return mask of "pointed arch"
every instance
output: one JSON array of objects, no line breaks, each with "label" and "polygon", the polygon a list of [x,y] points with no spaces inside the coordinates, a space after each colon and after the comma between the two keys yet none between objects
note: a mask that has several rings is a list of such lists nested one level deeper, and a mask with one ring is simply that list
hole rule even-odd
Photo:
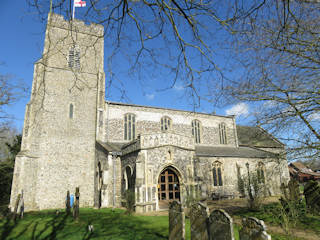
[{"label": "pointed arch", "polygon": [[175,200],[181,200],[181,184],[180,179],[181,181],[181,175],[176,168],[175,168],[171,165],[168,166],[164,168],[163,168],[158,177],[158,201],[166,203]]},{"label": "pointed arch", "polygon": [[213,164],[212,170],[213,184],[215,186],[223,186],[223,169],[222,165],[223,166],[221,162],[219,161],[215,161]]}]

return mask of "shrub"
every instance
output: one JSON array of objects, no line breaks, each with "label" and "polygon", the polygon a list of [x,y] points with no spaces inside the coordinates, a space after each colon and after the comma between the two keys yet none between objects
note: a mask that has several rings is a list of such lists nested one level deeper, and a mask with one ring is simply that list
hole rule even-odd
[{"label": "shrub", "polygon": [[127,209],[126,213],[130,215],[131,215],[133,211],[134,213],[135,207],[135,194],[133,190],[127,189],[129,190],[126,190],[124,194],[125,198],[125,208]]}]

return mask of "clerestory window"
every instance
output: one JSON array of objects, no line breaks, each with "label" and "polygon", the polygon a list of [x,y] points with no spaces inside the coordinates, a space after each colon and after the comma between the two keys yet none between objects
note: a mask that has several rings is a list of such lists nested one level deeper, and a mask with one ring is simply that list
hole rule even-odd
[{"label": "clerestory window", "polygon": [[200,143],[201,141],[201,135],[200,137],[201,129],[201,124],[199,120],[193,120],[192,123],[192,135],[194,136],[195,142],[196,143]]},{"label": "clerestory window", "polygon": [[172,121],[169,117],[165,116],[161,118],[161,130],[163,131],[167,131],[171,129]]},{"label": "clerestory window", "polygon": [[130,113],[126,113],[124,117],[124,140],[131,140],[135,139],[135,115]]}]

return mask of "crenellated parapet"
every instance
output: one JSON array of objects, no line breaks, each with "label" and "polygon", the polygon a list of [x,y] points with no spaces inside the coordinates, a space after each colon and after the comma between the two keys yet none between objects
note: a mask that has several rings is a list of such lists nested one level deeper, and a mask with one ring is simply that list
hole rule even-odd
[{"label": "crenellated parapet", "polygon": [[51,26],[62,28],[68,30],[72,29],[72,31],[77,32],[94,35],[102,37],[104,34],[104,27],[101,25],[93,23],[89,24],[77,19],[70,20],[66,20],[62,15],[52,13],[51,16],[49,13],[48,20],[48,25]]},{"label": "crenellated parapet", "polygon": [[156,148],[166,146],[173,146],[184,149],[189,150],[195,150],[194,138],[186,136],[167,132],[160,132],[162,133],[149,134],[139,135],[137,140],[136,138],[136,140],[129,143],[123,147],[122,151],[122,155],[125,155],[139,150],[146,149]]},{"label": "crenellated parapet", "polygon": [[141,148],[150,148],[164,146],[168,146],[168,145],[172,146],[181,147],[180,148],[193,150],[195,149],[194,140],[192,137],[190,137],[178,134],[167,132],[160,132],[162,133],[151,134],[141,135],[140,140],[141,144]]}]

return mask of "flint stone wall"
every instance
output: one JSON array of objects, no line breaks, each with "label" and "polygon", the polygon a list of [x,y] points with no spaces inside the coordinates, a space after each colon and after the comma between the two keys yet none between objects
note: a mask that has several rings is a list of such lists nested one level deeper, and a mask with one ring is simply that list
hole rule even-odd
[{"label": "flint stone wall", "polygon": [[198,113],[186,111],[168,109],[125,104],[111,103],[107,102],[105,109],[107,118],[106,121],[106,138],[109,141],[120,142],[124,142],[124,115],[127,113],[131,113],[136,115],[136,137],[139,134],[146,134],[161,133],[161,117],[168,116],[172,121],[172,127],[170,131],[174,133],[192,137],[192,129],[191,122],[196,119],[200,121],[202,125],[201,136],[201,142],[207,145],[220,145],[219,130],[219,123],[226,123],[227,140],[228,144],[224,146],[237,146],[236,140],[234,120],[233,117],[220,116],[216,115]]},{"label": "flint stone wall", "polygon": [[[22,150],[16,162],[19,173],[14,173],[24,177],[14,178],[12,186],[11,207],[20,191],[25,190],[25,211],[40,209],[64,208],[67,189],[74,195],[75,188],[80,187],[81,196],[80,201],[80,206],[93,206],[95,195],[94,185],[95,179],[95,152],[97,112],[99,93],[104,93],[104,89],[98,89],[100,79],[104,76],[103,71],[103,27],[95,25],[87,25],[76,20],[73,28],[74,32],[71,34],[69,21],[65,20],[59,15],[53,14],[48,20],[43,55],[35,66],[31,97],[30,101],[26,110],[26,116],[24,124],[22,143]],[[80,52],[80,68],[76,70],[68,68],[69,49],[75,44],[79,46]],[[23,183],[28,179],[33,179],[30,188]],[[73,104],[73,118],[70,118],[70,104]]]}]

